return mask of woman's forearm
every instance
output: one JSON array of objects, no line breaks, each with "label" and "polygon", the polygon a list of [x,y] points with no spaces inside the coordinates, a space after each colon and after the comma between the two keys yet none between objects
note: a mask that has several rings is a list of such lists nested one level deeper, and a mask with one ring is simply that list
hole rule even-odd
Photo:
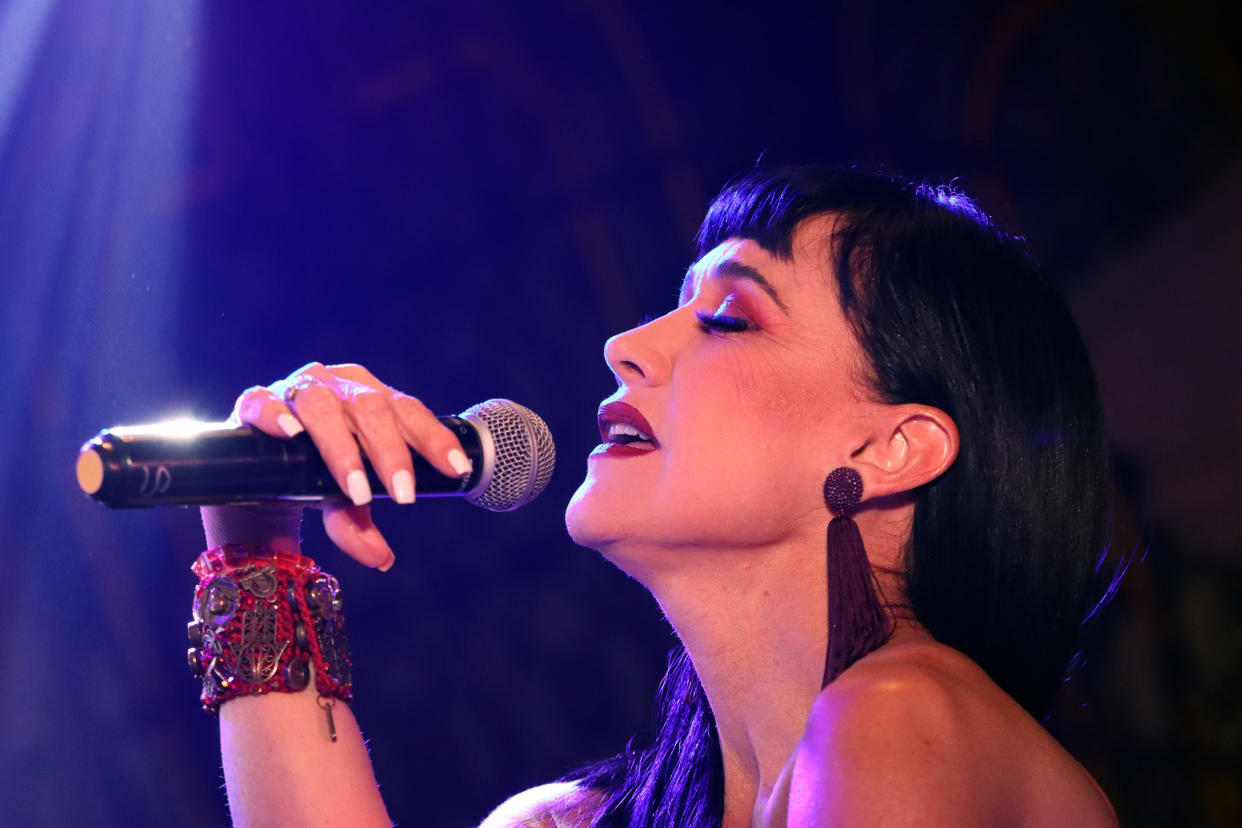
[{"label": "woman's forearm", "polygon": [[220,708],[220,726],[222,757],[230,809],[235,826],[389,826],[391,822],[384,807],[359,728],[347,704],[338,701],[331,709],[338,741],[331,741],[327,716],[321,708],[313,685],[299,693],[276,693],[233,699]]}]

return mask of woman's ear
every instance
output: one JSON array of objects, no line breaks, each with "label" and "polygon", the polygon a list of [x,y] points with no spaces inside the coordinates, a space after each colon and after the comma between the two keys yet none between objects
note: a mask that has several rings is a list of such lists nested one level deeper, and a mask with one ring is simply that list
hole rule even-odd
[{"label": "woman's ear", "polygon": [[915,404],[886,406],[883,414],[877,418],[866,442],[851,455],[850,463],[863,477],[865,499],[908,492],[937,478],[952,465],[958,454],[959,436],[956,424],[945,412],[933,407]]}]

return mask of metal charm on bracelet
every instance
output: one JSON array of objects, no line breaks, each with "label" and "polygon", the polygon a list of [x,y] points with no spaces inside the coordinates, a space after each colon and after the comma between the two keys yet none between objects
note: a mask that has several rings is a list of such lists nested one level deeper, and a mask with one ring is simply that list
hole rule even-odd
[{"label": "metal charm on bracelet", "polygon": [[324,665],[329,677],[344,684],[352,684],[349,654],[349,646],[342,609],[343,600],[339,583],[335,577],[322,572],[317,579],[307,584],[306,600],[312,616]]}]

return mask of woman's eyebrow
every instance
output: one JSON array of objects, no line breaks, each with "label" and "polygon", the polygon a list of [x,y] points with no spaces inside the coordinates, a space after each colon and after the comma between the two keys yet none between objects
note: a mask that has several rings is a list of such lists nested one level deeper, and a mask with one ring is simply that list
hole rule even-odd
[{"label": "woman's eyebrow", "polygon": [[[714,267],[710,277],[741,279],[753,282],[765,292],[782,311],[788,315],[788,309],[776,290],[763,274],[753,267],[733,259],[725,259]],[[688,294],[695,274],[693,265],[687,272],[683,282],[680,294],[683,304],[688,298]]]}]

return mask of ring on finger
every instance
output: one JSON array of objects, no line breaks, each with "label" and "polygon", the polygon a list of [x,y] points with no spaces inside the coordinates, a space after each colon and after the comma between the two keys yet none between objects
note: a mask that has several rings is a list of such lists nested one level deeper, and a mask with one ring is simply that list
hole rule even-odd
[{"label": "ring on finger", "polygon": [[287,404],[292,405],[295,401],[297,395],[312,385],[321,384],[317,378],[309,375],[302,375],[288,383],[283,390],[282,397]]}]

